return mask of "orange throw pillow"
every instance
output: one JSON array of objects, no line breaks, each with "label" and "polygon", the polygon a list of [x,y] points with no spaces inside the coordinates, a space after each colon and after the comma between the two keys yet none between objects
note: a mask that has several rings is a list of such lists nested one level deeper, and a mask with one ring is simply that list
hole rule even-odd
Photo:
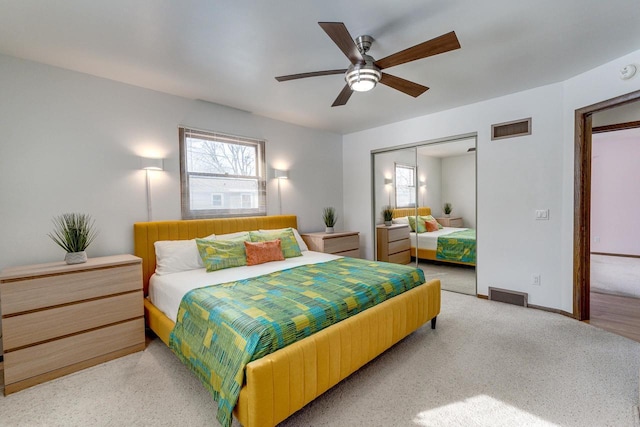
[{"label": "orange throw pillow", "polygon": [[254,242],[244,241],[245,246],[247,265],[251,266],[273,261],[281,261],[285,259],[282,251],[280,238],[275,240],[262,242]]},{"label": "orange throw pillow", "polygon": [[438,231],[439,227],[438,226],[438,222],[434,219],[435,220],[425,221],[426,229],[426,231],[429,232]]}]

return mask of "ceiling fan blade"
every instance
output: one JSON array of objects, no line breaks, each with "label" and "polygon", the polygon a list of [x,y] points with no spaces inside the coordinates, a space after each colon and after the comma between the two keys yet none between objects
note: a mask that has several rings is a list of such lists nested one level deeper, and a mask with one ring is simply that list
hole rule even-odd
[{"label": "ceiling fan blade", "polygon": [[458,49],[461,47],[456,35],[454,31],[443,35],[417,45],[406,49],[376,61],[375,65],[382,69],[388,68],[412,61]]},{"label": "ceiling fan blade", "polygon": [[337,69],[335,70],[331,70],[312,72],[295,74],[275,77],[276,80],[280,82],[297,79],[312,77],[329,75],[342,74],[346,73],[347,69]]},{"label": "ceiling fan blade", "polygon": [[402,92],[415,98],[419,96],[430,88],[386,73],[382,73],[382,76],[379,82],[392,88]]},{"label": "ceiling fan blade", "polygon": [[332,107],[344,105],[346,104],[353,92],[349,86],[350,85],[346,84],[338,96],[335,100],[332,105]]},{"label": "ceiling fan blade", "polygon": [[347,57],[353,65],[354,64],[364,62],[364,60],[357,47],[353,39],[349,33],[345,25],[341,22],[320,22],[318,23],[327,34]]}]

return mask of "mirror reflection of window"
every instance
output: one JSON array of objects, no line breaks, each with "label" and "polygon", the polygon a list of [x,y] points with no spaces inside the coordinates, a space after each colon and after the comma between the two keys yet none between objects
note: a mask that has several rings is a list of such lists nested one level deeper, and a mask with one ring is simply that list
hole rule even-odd
[{"label": "mirror reflection of window", "polygon": [[416,205],[416,193],[415,189],[416,183],[416,167],[397,163],[395,165],[395,185],[396,207],[400,208],[413,207]]}]

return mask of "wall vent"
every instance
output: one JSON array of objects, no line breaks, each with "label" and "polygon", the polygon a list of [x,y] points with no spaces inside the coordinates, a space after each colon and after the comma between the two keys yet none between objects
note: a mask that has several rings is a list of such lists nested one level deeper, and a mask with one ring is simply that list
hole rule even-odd
[{"label": "wall vent", "polygon": [[491,140],[497,140],[507,138],[529,135],[532,133],[531,130],[532,118],[523,119],[514,121],[497,124],[493,124],[491,127]]},{"label": "wall vent", "polygon": [[512,304],[524,307],[527,307],[528,299],[528,294],[526,293],[503,289],[491,287],[489,287],[488,295],[488,299],[490,300]]}]

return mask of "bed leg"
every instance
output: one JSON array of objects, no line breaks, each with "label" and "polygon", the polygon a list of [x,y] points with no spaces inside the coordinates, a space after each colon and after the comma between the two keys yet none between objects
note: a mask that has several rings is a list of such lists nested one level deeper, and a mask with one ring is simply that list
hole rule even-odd
[{"label": "bed leg", "polygon": [[436,326],[437,316],[431,319],[431,329],[436,329]]}]

